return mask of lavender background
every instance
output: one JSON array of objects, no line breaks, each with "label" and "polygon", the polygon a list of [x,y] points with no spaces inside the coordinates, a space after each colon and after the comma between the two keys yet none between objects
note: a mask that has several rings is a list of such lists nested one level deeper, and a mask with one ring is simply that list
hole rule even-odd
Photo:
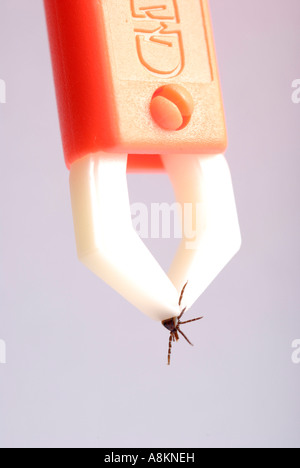
[{"label": "lavender background", "polygon": [[[292,81],[300,76],[299,0],[210,0],[229,133],[228,158],[232,172],[243,237],[243,249],[198,301],[190,315],[205,314],[205,321],[185,327],[195,346],[192,350],[183,340],[174,348],[173,366],[166,368],[167,334],[161,326],[141,314],[77,262],[72,223],[67,171],[64,167],[42,0],[0,0],[0,77],[7,83],[7,103],[0,105],[0,336],[7,343],[7,365],[0,365],[0,447],[300,447],[300,366],[291,363],[292,341],[300,336],[299,301],[300,246],[299,171],[300,142],[299,133],[300,105],[292,104]],[[172,201],[173,195],[167,177],[143,175],[129,177],[132,201]],[[153,240],[147,243],[166,268],[176,247],[176,241]]]}]

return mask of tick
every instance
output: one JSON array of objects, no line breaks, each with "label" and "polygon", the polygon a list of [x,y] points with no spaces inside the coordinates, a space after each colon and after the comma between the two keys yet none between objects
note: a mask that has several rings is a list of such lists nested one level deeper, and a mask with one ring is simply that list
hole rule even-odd
[{"label": "tick", "polygon": [[[183,322],[180,320],[186,311],[186,306],[181,312],[179,316],[175,317],[162,321],[162,325],[170,332],[168,352],[168,365],[170,365],[171,356],[172,348],[172,342],[179,341],[179,336],[178,331],[192,347],[193,345],[187,337],[180,328],[181,325],[203,319],[203,317],[194,318]],[[186,287],[188,282],[183,286],[180,296],[179,301],[179,306],[181,306],[182,301]]]}]

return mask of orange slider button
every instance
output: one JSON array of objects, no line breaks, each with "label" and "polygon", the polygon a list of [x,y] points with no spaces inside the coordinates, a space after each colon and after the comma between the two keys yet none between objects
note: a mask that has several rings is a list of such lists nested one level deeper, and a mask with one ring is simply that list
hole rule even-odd
[{"label": "orange slider button", "polygon": [[174,84],[171,84],[160,87],[153,95],[150,106],[151,115],[154,120],[161,128],[174,131],[183,129],[190,121],[194,108],[193,98],[189,92],[182,86]]}]

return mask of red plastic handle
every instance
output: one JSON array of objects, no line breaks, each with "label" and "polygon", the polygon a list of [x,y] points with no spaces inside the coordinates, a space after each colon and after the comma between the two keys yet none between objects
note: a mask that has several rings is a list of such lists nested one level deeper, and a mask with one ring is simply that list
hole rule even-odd
[{"label": "red plastic handle", "polygon": [[201,0],[118,0],[44,0],[48,27],[65,157],[67,166],[85,155],[101,151],[134,154],[129,159],[129,168],[137,170],[163,169],[159,154],[174,153],[216,154],[224,151],[227,143],[224,116],[207,1]]}]

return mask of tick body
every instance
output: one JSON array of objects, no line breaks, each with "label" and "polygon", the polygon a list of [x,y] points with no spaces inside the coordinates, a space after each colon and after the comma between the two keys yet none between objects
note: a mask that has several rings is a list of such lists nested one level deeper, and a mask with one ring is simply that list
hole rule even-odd
[{"label": "tick body", "polygon": [[[193,346],[193,345],[187,337],[180,328],[181,325],[192,322],[197,321],[202,319],[203,317],[196,318],[186,321],[180,321],[187,308],[184,308],[178,317],[173,317],[169,319],[162,321],[162,325],[170,332],[168,352],[168,365],[170,365],[172,348],[172,342],[179,341],[179,332],[183,336],[188,343]],[[179,302],[179,306],[181,306],[182,301],[185,289],[188,283],[186,283],[183,288],[180,295]]]}]

